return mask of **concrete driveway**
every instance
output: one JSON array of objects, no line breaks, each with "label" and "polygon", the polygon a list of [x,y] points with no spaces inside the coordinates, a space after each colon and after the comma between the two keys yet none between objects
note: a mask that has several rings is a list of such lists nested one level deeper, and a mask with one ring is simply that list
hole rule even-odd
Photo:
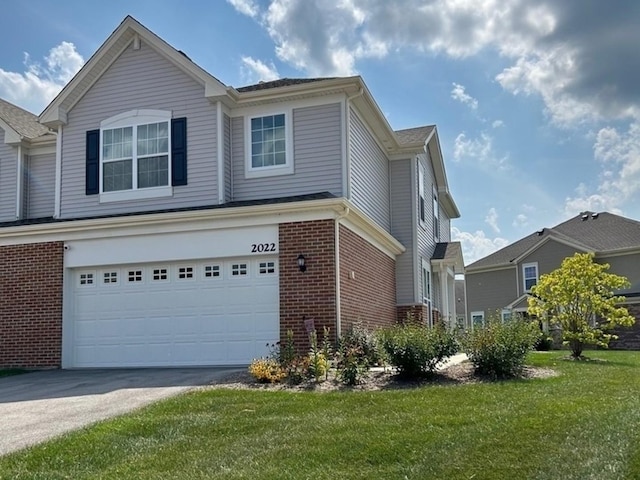
[{"label": "concrete driveway", "polygon": [[196,387],[213,383],[232,369],[218,368],[178,368],[174,369],[81,370],[57,370],[43,371],[8,377],[0,378],[0,417],[2,424],[2,433],[0,437],[0,455],[32,445],[101,420],[121,414]]}]

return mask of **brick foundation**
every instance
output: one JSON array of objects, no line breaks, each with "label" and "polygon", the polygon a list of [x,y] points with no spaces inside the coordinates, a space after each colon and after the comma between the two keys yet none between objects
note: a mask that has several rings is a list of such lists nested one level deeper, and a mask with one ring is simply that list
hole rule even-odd
[{"label": "brick foundation", "polygon": [[404,323],[408,321],[422,325],[427,325],[428,321],[428,310],[427,305],[419,304],[414,305],[407,305],[397,306],[396,310],[397,322]]},{"label": "brick foundation", "polygon": [[61,363],[62,325],[63,258],[64,250],[62,242],[43,243],[0,247],[0,367],[59,367]]},{"label": "brick foundation", "polygon": [[[305,327],[305,319],[312,322],[321,339],[324,326],[329,327],[335,340],[336,308],[335,264],[335,231],[334,220],[319,220],[279,224],[280,312],[280,341],[284,340],[288,329],[294,332],[294,341],[300,354],[308,349],[308,333]],[[307,269],[305,273],[300,271],[296,260],[299,254],[305,255]]]},{"label": "brick foundation", "polygon": [[395,261],[345,226],[341,225],[339,230],[340,268],[341,333],[346,333],[354,323],[359,322],[369,330],[392,325],[396,322],[396,288]]},{"label": "brick foundation", "polygon": [[612,340],[609,346],[611,349],[628,350],[640,350],[640,303],[631,304],[625,305],[630,315],[634,316],[636,320],[635,324],[631,327],[616,327],[612,332],[620,337],[616,340]]}]

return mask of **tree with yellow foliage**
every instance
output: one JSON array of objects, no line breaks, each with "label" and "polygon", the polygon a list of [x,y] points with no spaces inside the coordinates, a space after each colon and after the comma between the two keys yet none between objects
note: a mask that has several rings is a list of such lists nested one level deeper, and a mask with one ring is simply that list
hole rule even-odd
[{"label": "tree with yellow foliage", "polygon": [[629,283],[625,277],[608,273],[609,265],[594,263],[592,254],[577,254],[572,257],[568,257],[562,262],[561,267],[550,273],[541,276],[538,283],[531,290],[531,295],[528,300],[528,313],[544,321],[548,321],[550,325],[557,324],[562,328],[564,344],[569,345],[573,358],[581,358],[584,347],[590,345],[608,348],[609,341],[618,337],[604,332],[618,325],[631,327],[636,321],[621,304],[625,297],[614,296],[614,291],[628,287]]}]

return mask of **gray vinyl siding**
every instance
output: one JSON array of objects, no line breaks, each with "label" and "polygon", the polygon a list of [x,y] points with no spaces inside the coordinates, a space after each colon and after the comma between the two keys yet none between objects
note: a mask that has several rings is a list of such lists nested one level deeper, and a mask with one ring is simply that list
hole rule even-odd
[{"label": "gray vinyl siding", "polygon": [[634,254],[629,254],[620,256],[606,257],[600,257],[595,260],[599,263],[607,263],[610,267],[607,272],[626,277],[629,282],[633,285],[640,281],[640,253],[636,253]]},{"label": "gray vinyl siding", "polygon": [[223,116],[224,121],[223,125],[224,145],[224,163],[225,167],[224,170],[225,202],[231,201],[233,197],[232,168],[231,141],[231,118],[225,114]]},{"label": "gray vinyl siding", "polygon": [[255,178],[245,178],[245,146],[244,117],[234,117],[231,124],[233,153],[232,169],[233,173],[233,200],[237,201],[300,195],[327,191],[342,197],[342,128],[340,104],[331,104],[293,109],[293,138],[294,174]]},{"label": "gray vinyl siding", "polygon": [[12,221],[16,219],[16,182],[17,168],[16,161],[17,153],[16,149],[4,143],[5,138],[5,134],[4,130],[0,128],[0,221]]},{"label": "gray vinyl siding", "polygon": [[350,171],[351,193],[351,199],[355,205],[361,209],[386,230],[390,232],[390,209],[389,162],[386,156],[355,110],[351,107],[350,114],[350,123],[349,127],[351,172]]},{"label": "gray vinyl siding", "polygon": [[25,165],[25,174],[27,179],[25,193],[26,202],[25,209],[25,214],[27,218],[34,218],[51,217],[54,213],[55,191],[55,154],[50,154],[46,155],[37,155],[29,157]]},{"label": "gray vinyl siding", "polygon": [[517,299],[520,295],[517,288],[516,270],[514,267],[505,269],[479,273],[466,273],[465,280],[467,295],[467,308],[469,315],[473,312],[483,311],[486,319],[497,311],[502,309]]},{"label": "gray vinyl siding", "polygon": [[522,268],[523,264],[534,263],[538,263],[538,276],[551,272],[560,267],[563,260],[567,257],[573,256],[577,251],[575,248],[552,240],[550,240],[531,253],[526,257],[517,263],[518,273],[518,287],[519,295],[524,294],[524,284]]},{"label": "gray vinyl siding", "polygon": [[415,199],[414,197],[415,207],[412,211],[415,216],[417,229],[418,249],[419,256],[428,259],[432,258],[436,242],[434,238],[432,203],[432,195],[435,179],[431,165],[426,154],[420,154],[418,157],[418,162],[413,162],[413,166],[416,170],[415,177],[417,183],[419,178],[418,169],[421,164],[424,168],[424,177],[425,207],[426,217],[424,222],[420,221],[419,200],[419,187],[416,183],[415,192]]},{"label": "gray vinyl siding", "polygon": [[439,242],[451,242],[451,222],[449,218],[441,207],[439,210],[440,214],[439,218],[440,220],[440,233]]},{"label": "gray vinyl siding", "polygon": [[413,163],[411,159],[390,162],[390,170],[392,234],[406,248],[405,252],[396,258],[396,295],[398,304],[411,304],[415,302],[414,293],[415,269],[413,258],[415,243],[415,237],[413,229],[413,213],[415,209],[412,202],[412,167]]},{"label": "gray vinyl siding", "polygon": [[[204,88],[143,42],[139,51],[129,46],[68,114],[68,125],[64,127],[62,163],[61,217],[66,218],[194,206],[218,203],[216,154],[216,107],[204,98]],[[85,195],[85,142],[87,130],[98,129],[101,121],[114,115],[136,109],[150,109],[171,110],[173,118],[187,117],[188,186],[173,187],[173,197],[107,203],[99,204],[99,195]]]}]

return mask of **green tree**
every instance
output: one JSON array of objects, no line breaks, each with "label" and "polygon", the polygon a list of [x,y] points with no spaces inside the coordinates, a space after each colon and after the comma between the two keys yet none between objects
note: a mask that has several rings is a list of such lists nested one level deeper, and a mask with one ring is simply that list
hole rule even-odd
[{"label": "green tree", "polygon": [[627,278],[606,272],[610,265],[594,263],[592,254],[577,254],[572,257],[568,257],[562,262],[561,267],[550,273],[541,276],[539,282],[532,288],[528,303],[528,313],[550,323],[560,325],[563,331],[563,340],[570,348],[574,358],[580,358],[585,345],[593,345],[607,348],[610,340],[618,337],[604,332],[617,325],[630,326],[634,324],[635,320],[624,307],[619,306],[625,297],[614,296],[613,291],[630,286]]}]

